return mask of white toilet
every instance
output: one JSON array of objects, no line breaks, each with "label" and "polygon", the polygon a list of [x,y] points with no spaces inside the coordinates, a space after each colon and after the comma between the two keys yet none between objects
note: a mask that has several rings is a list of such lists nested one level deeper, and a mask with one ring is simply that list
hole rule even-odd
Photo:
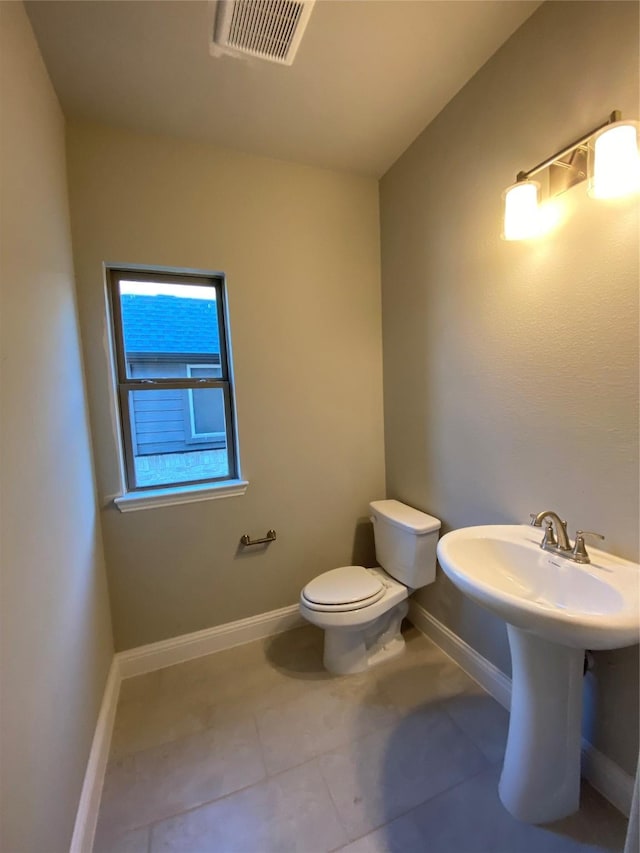
[{"label": "white toilet", "polygon": [[371,518],[379,567],[346,566],[328,571],[316,577],[305,586],[300,595],[300,612],[310,622],[324,629],[324,667],[334,674],[350,674],[362,671],[401,652],[405,644],[399,628],[408,611],[407,597],[412,591],[435,581],[436,548],[441,521],[395,500],[383,500],[370,503]]}]

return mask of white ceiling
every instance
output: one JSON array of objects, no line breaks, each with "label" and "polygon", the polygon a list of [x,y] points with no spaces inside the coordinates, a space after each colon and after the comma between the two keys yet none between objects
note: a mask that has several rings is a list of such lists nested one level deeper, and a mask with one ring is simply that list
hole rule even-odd
[{"label": "white ceiling", "polygon": [[378,176],[384,173],[432,119],[541,2],[535,0],[317,0],[293,65],[288,67],[262,61],[210,56],[208,45],[214,6],[195,0],[70,0],[45,0],[26,4],[44,59],[67,117],[84,118],[146,131],[190,137],[257,154]]}]

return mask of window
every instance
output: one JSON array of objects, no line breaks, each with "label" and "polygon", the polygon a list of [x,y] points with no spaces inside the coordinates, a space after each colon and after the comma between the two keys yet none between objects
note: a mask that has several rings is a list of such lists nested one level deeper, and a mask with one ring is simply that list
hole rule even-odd
[{"label": "window", "polygon": [[[207,441],[215,438],[224,440],[224,424],[218,415],[225,414],[221,411],[216,412],[207,407],[203,392],[199,389],[189,389],[187,393],[189,397],[190,441]],[[213,364],[205,365],[187,364],[187,376],[199,378],[221,377],[221,368]]]},{"label": "window", "polygon": [[128,491],[142,494],[146,491],[198,485],[215,485],[238,479],[234,403],[223,277],[134,270],[110,269],[109,280],[121,429]]}]

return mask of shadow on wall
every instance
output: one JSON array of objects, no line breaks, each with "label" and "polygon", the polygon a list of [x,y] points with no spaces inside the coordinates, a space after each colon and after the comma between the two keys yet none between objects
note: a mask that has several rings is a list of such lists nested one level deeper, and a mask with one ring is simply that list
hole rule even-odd
[{"label": "shadow on wall", "polygon": [[[640,712],[640,698],[637,687],[637,677],[640,670],[639,645],[618,649],[592,652],[592,669],[586,673],[584,680],[583,707],[583,736],[598,749],[601,745],[598,739],[598,730],[602,724],[616,726],[628,731],[637,730],[637,723]],[[616,754],[610,752],[609,756],[626,772],[631,776],[635,775],[635,758],[626,748]]]},{"label": "shadow on wall", "polygon": [[358,565],[366,567],[372,567],[378,565],[375,550],[375,546],[373,532],[373,525],[368,517],[362,517],[357,520],[354,535],[351,559],[353,565]]}]

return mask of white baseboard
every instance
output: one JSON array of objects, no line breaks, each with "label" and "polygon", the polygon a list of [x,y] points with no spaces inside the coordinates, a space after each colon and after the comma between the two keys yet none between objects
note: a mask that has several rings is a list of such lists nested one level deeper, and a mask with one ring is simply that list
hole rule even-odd
[{"label": "white baseboard", "polygon": [[408,617],[412,624],[430,639],[504,707],[509,711],[511,696],[511,679],[416,602],[409,598],[409,612]]},{"label": "white baseboard", "polygon": [[180,636],[115,654],[109,672],[86,770],[69,853],[87,853],[92,850],[120,688],[122,679],[149,672],[205,655],[280,633],[305,624],[299,613],[298,604],[287,607],[212,628]]},{"label": "white baseboard", "polygon": [[109,671],[87,765],[69,853],[87,853],[92,850],[106,768],[107,764],[121,681],[117,657],[114,656]]},{"label": "white baseboard", "polygon": [[[511,697],[511,679],[416,602],[410,599],[408,617],[414,626],[429,638],[504,707],[509,710]],[[622,813],[629,817],[633,794],[634,778],[623,770],[614,762],[583,738],[582,747],[582,774],[594,787]]]},{"label": "white baseboard", "polygon": [[603,753],[598,750],[589,742],[583,738],[582,743],[582,774],[596,790],[600,792],[607,800],[626,816],[630,817],[635,779],[627,773]]},{"label": "white baseboard", "polygon": [[298,604],[237,621],[132,649],[124,652],[117,653],[121,677],[125,678],[142,674],[279,633],[302,625],[304,621],[299,612]]}]

